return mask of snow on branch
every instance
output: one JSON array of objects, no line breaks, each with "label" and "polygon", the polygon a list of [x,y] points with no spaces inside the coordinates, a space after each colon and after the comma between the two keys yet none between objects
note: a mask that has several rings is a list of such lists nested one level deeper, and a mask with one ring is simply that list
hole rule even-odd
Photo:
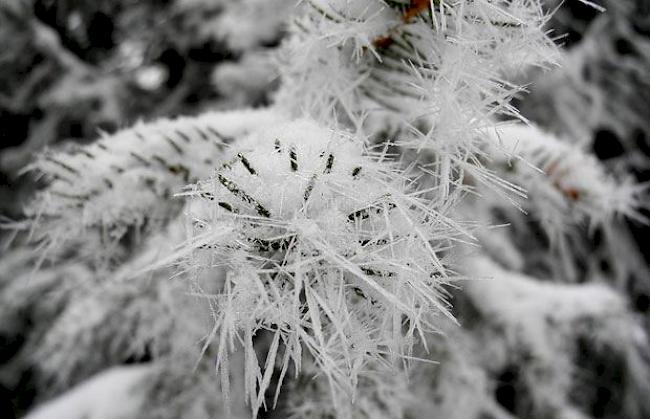
[{"label": "snow on branch", "polygon": [[118,419],[128,417],[136,417],[145,401],[145,393],[139,390],[151,374],[152,368],[148,366],[124,366],[112,368],[97,375],[85,382],[75,387],[68,392],[57,398],[43,404],[24,418],[29,419],[55,419],[59,418],[76,419]]},{"label": "snow on branch", "polygon": [[[618,385],[627,399],[622,405],[626,412],[619,412],[626,417],[636,417],[639,397],[650,389],[650,379],[646,372],[644,349],[648,343],[648,337],[642,325],[630,315],[624,297],[604,284],[593,283],[564,285],[540,280],[520,273],[505,270],[484,256],[474,257],[466,266],[468,273],[486,278],[468,283],[465,291],[483,320],[480,346],[484,362],[492,367],[519,363],[520,376],[526,388],[535,388],[529,395],[533,404],[532,411],[539,411],[541,416],[550,411],[559,412],[560,417],[587,417],[580,413],[571,397],[574,386],[584,380],[581,363],[605,351],[611,363],[607,368],[619,366],[620,381]],[[515,358],[512,353],[517,353],[522,359]],[[639,404],[647,407],[647,401]]]}]

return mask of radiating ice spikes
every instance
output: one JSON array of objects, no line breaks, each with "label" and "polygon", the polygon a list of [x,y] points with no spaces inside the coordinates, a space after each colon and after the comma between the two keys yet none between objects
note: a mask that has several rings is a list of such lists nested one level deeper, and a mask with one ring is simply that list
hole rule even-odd
[{"label": "radiating ice spikes", "polygon": [[312,418],[317,419],[335,418],[340,419],[391,419],[406,417],[409,407],[415,405],[418,401],[409,387],[408,375],[401,371],[396,371],[388,366],[376,363],[364,364],[363,368],[368,372],[359,379],[357,386],[357,391],[353,394],[342,391],[337,392],[332,398],[332,389],[328,387],[326,380],[311,378],[318,373],[319,366],[308,360],[301,375],[293,382],[288,383],[287,398],[286,402],[288,414],[287,419],[293,419]]},{"label": "radiating ice spikes", "polygon": [[[295,20],[291,36],[281,49],[287,58],[279,64],[284,82],[275,102],[295,113],[305,112],[324,122],[342,121],[361,128],[369,135],[387,131],[397,132],[401,149],[412,149],[431,158],[441,155],[467,165],[474,164],[466,159],[478,151],[477,132],[493,123],[495,116],[515,120],[520,116],[509,100],[523,88],[512,81],[531,66],[549,66],[557,62],[558,50],[542,26],[547,19],[538,0],[461,0],[452,2],[363,0],[305,0],[306,13]],[[449,186],[453,178],[440,179]]]},{"label": "radiating ice spikes", "polygon": [[[512,114],[513,110],[506,101],[518,87],[507,82],[507,77],[531,65],[544,65],[555,60],[557,50],[542,28],[545,18],[539,2],[526,0],[509,1],[465,0],[450,3],[426,2],[412,2],[411,7],[392,5],[382,0],[360,1],[328,0],[310,0],[306,2],[307,13],[295,21],[292,38],[285,44],[285,52],[292,58],[282,65],[284,79],[292,81],[284,85],[277,102],[281,104],[290,103],[319,117],[333,111],[346,113],[354,120],[363,109],[381,109],[406,123],[424,115],[434,124],[445,121],[437,117],[435,109],[449,109],[446,101],[453,98],[465,105],[463,111],[467,120],[482,119],[493,113]],[[294,92],[302,92],[297,101]],[[283,92],[288,93],[287,100],[283,100]]]},{"label": "radiating ice spikes", "polygon": [[39,158],[30,168],[41,173],[49,182],[28,207],[27,212],[33,219],[37,239],[44,239],[49,247],[63,250],[62,243],[77,239],[86,244],[99,237],[100,248],[87,249],[90,254],[110,255],[118,247],[117,243],[128,233],[141,234],[144,229],[155,230],[155,225],[163,225],[179,208],[180,201],[170,198],[184,185],[209,175],[215,164],[223,155],[225,146],[234,140],[281,117],[274,112],[265,110],[210,113],[197,117],[183,117],[172,120],[163,119],[152,123],[140,123],[131,128],[108,135],[87,146],[75,146],[63,151],[50,151]]},{"label": "radiating ice spikes", "polygon": [[[364,150],[363,142],[343,132],[328,131],[309,119],[286,123],[252,134],[231,150],[230,157],[218,166],[212,177],[197,183],[183,193],[189,200],[187,219],[192,233],[187,245],[192,251],[186,258],[188,269],[197,273],[210,266],[226,266],[229,272],[222,290],[214,299],[217,322],[214,335],[223,351],[233,350],[229,342],[243,341],[245,353],[254,356],[252,336],[264,329],[272,335],[273,344],[264,368],[260,369],[256,360],[246,360],[247,392],[254,414],[262,405],[276,356],[284,351],[282,367],[285,372],[290,360],[299,367],[301,348],[306,348],[314,358],[333,388],[353,392],[362,366],[371,359],[398,365],[411,351],[416,335],[435,328],[435,316],[451,316],[441,286],[452,279],[446,265],[445,250],[458,231],[450,231],[446,216],[438,207],[423,203],[392,164],[369,157]],[[228,374],[226,363],[220,362],[220,374]]]}]

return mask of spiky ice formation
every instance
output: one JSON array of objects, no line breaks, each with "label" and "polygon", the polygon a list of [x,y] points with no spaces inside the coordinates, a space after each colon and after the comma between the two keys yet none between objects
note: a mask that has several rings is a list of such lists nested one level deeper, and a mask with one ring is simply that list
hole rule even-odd
[{"label": "spiky ice formation", "polygon": [[448,125],[459,119],[476,124],[484,123],[487,116],[495,114],[513,115],[517,112],[506,101],[519,87],[506,80],[532,65],[542,65],[554,61],[557,52],[541,27],[545,20],[539,2],[526,0],[509,1],[403,2],[331,0],[308,0],[305,14],[295,18],[292,33],[283,50],[289,58],[281,67],[286,82],[281,90],[278,102],[283,105],[288,98],[301,91],[298,102],[294,99],[287,102],[317,117],[343,115],[356,122],[366,114],[392,115],[392,119],[403,125],[422,119],[430,126]]},{"label": "spiky ice formation", "polygon": [[298,378],[288,383],[284,402],[287,413],[287,418],[292,419],[312,418],[317,419],[335,418],[342,419],[396,419],[407,417],[408,407],[417,404],[418,400],[409,389],[408,374],[404,371],[397,371],[384,365],[371,364],[366,366],[366,371],[357,384],[357,388],[355,394],[343,393],[336,394],[340,398],[333,403],[327,381],[318,378],[319,369],[309,358],[303,365],[303,370]]},{"label": "spiky ice formation", "polygon": [[[217,364],[227,393],[229,374],[229,355],[241,342],[245,356],[245,380],[247,396],[255,414],[265,402],[264,394],[269,386],[276,361],[280,362],[279,388],[291,362],[300,371],[303,348],[313,356],[323,375],[328,378],[335,401],[339,392],[353,394],[360,375],[370,361],[394,365],[408,360],[417,337],[434,328],[434,318],[439,315],[449,315],[441,286],[450,280],[445,257],[452,239],[462,229],[447,216],[448,203],[435,198],[423,199],[427,191],[414,191],[407,177],[382,156],[368,155],[360,141],[343,132],[330,131],[309,120],[299,120],[254,133],[232,149],[230,158],[217,169],[212,177],[198,183],[185,193],[191,199],[187,213],[193,236],[177,255],[186,259],[186,270],[198,276],[204,269],[222,266],[227,272],[225,278],[215,279],[214,292],[205,295],[213,304],[215,324],[213,335],[219,346]],[[253,337],[265,331],[272,337],[263,369],[259,367]]]},{"label": "spiky ice formation", "polygon": [[529,67],[550,65],[556,61],[557,49],[542,27],[547,19],[538,0],[497,1],[414,1],[308,0],[304,15],[295,18],[291,36],[282,47],[285,60],[281,60],[280,67],[284,82],[277,95],[276,104],[295,112],[307,111],[311,116],[327,122],[342,121],[370,135],[400,139],[396,142],[404,151],[415,150],[419,160],[433,172],[443,190],[456,188],[460,172],[468,172],[481,181],[499,183],[487,175],[476,156],[484,145],[478,131],[493,125],[495,117],[511,119],[520,117],[509,101],[523,88],[514,81]]}]

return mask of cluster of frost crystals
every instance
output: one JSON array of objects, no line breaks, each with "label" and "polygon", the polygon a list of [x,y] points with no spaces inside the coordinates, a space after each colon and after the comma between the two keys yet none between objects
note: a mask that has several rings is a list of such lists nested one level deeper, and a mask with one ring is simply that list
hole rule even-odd
[{"label": "cluster of frost crystals", "polygon": [[[246,393],[254,412],[265,402],[263,396],[275,373],[279,375],[278,391],[291,363],[299,371],[304,350],[312,356],[334,393],[353,395],[360,377],[371,361],[397,366],[408,358],[418,338],[434,328],[435,316],[450,316],[441,286],[451,279],[446,267],[445,252],[459,229],[446,213],[446,206],[434,199],[428,200],[413,190],[408,178],[392,164],[365,152],[361,141],[343,132],[329,130],[310,120],[298,120],[254,133],[233,147],[231,157],[218,167],[213,176],[194,185],[186,194],[190,199],[187,215],[193,233],[187,244],[177,255],[187,261],[187,270],[199,276],[204,269],[225,268],[225,276],[216,276],[208,297],[212,302],[216,324],[212,334],[219,343],[217,365],[226,392],[229,377],[228,352],[244,351]],[[272,335],[264,366],[261,370],[254,347],[254,336],[263,332]],[[280,362],[280,372],[274,373],[273,366]]]},{"label": "cluster of frost crystals", "polygon": [[517,112],[508,102],[521,88],[512,80],[530,66],[554,63],[556,50],[542,27],[546,19],[538,1],[522,0],[510,1],[464,0],[447,2],[308,0],[305,15],[294,19],[291,36],[283,45],[284,59],[280,65],[284,82],[276,98],[280,105],[307,112],[318,119],[348,122],[373,134],[383,131],[400,132],[399,142],[403,147],[435,153],[436,164],[463,166],[468,156],[478,151],[480,137],[475,135],[480,128],[492,125],[494,116],[517,117]]},{"label": "cluster of frost crystals", "polygon": [[349,394],[338,392],[332,399],[331,391],[325,380],[312,379],[319,374],[318,367],[308,358],[303,365],[302,373],[298,378],[289,382],[285,391],[291,395],[286,403],[287,417],[292,419],[307,418],[323,419],[334,417],[344,419],[396,419],[403,418],[411,406],[420,402],[409,388],[408,375],[405,371],[396,371],[385,366],[371,365],[372,373],[360,377],[352,403]]}]

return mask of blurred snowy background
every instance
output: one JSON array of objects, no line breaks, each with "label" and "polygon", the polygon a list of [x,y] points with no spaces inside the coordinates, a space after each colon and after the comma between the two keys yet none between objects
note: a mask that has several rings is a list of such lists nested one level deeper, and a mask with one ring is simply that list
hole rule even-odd
[{"label": "blurred snowy background", "polygon": [[[274,54],[282,42],[295,0],[0,0],[0,215],[7,226],[0,234],[0,417],[107,419],[132,417],[205,418],[222,416],[217,378],[209,359],[198,363],[172,340],[199,337],[210,324],[190,308],[176,285],[152,286],[145,281],[116,287],[86,284],[93,269],[69,254],[53,265],[42,261],[25,238],[30,232],[14,228],[24,218],[23,209],[42,181],[26,168],[46,147],[75,147],[143,120],[221,110],[268,105],[279,82]],[[448,340],[432,349],[440,365],[418,368],[409,382],[387,383],[386,393],[404,386],[404,408],[397,413],[381,403],[382,394],[363,395],[384,417],[495,419],[608,418],[641,419],[650,417],[649,372],[650,292],[648,226],[624,216],[595,227],[574,225],[563,249],[552,248],[542,217],[535,219],[535,202],[528,217],[506,205],[485,209],[513,228],[480,237],[491,258],[475,258],[476,272],[505,279],[497,284],[479,281],[453,293],[454,312],[462,327],[447,326]],[[525,72],[518,81],[530,87],[514,101],[525,117],[547,131],[568,140],[596,158],[608,174],[650,182],[650,2],[646,0],[598,0],[605,13],[576,0],[546,0],[545,9],[555,12],[546,27],[562,47],[561,67]],[[277,410],[259,414],[264,417],[329,417],[323,386],[300,378],[290,381]],[[125,234],[120,243],[126,255],[136,246],[137,239]],[[186,315],[169,315],[180,307],[188,309]],[[232,416],[245,417],[250,414],[243,407]]]}]

